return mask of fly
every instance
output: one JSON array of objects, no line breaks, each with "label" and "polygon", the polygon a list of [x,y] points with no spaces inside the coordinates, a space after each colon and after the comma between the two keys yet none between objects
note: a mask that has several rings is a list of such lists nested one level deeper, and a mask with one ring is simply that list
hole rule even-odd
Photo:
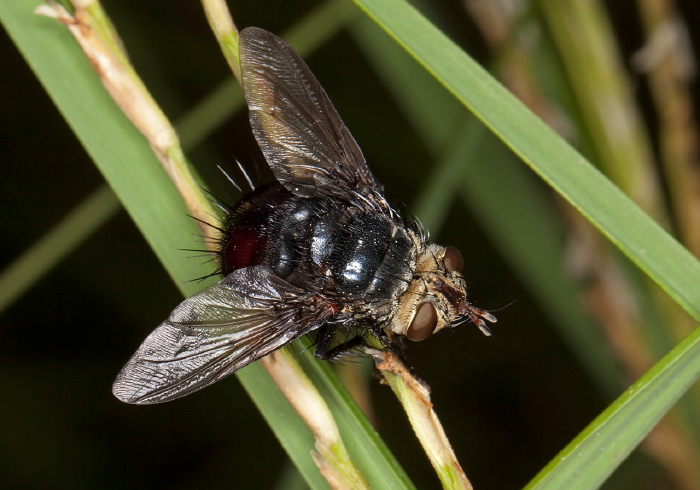
[{"label": "fly", "polygon": [[333,333],[338,329],[369,331],[386,347],[402,347],[404,337],[417,342],[451,326],[470,320],[490,336],[486,321],[495,322],[495,316],[469,303],[461,253],[455,248],[430,243],[422,226],[386,201],[383,189],[368,167],[360,149],[324,91],[300,56],[280,38],[262,29],[249,27],[241,31],[239,47],[243,89],[249,110],[252,130],[276,180],[247,194],[225,217],[218,258],[223,279],[183,301],[146,339],[121,371],[113,386],[113,394],[123,402],[139,404],[159,403],[182,397],[207,386],[304,335],[317,331],[314,357],[321,359],[334,358],[364,342],[361,335],[332,347]]}]

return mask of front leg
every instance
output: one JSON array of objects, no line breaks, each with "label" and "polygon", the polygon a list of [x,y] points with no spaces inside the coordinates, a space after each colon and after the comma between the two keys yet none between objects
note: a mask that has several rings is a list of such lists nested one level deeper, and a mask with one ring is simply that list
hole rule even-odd
[{"label": "front leg", "polygon": [[345,353],[349,352],[364,344],[364,336],[358,335],[330,349],[330,343],[333,337],[336,327],[330,324],[324,324],[319,330],[316,340],[316,345],[314,353],[314,358],[325,360],[337,360]]}]

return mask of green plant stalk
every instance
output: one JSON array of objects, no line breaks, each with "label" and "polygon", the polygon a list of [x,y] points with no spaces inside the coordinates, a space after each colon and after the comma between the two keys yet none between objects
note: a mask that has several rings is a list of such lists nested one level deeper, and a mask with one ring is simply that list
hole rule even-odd
[{"label": "green plant stalk", "polygon": [[226,60],[235,77],[240,83],[241,79],[241,74],[239,58],[239,35],[238,30],[234,24],[229,10],[224,0],[200,0],[210,26],[214,33],[215,37]]},{"label": "green plant stalk", "polygon": [[[224,82],[189,112],[187,116],[176,125],[184,148],[193,148],[215,129],[219,127],[233,114],[244,107],[244,100],[240,85],[230,78]],[[282,35],[295,49],[303,57],[311,53],[356,16],[359,12],[353,5],[345,2],[339,4],[333,1],[329,1],[322,4],[308,13],[304,18],[299,21],[287,32]],[[233,45],[225,45],[226,49],[233,49]]]}]

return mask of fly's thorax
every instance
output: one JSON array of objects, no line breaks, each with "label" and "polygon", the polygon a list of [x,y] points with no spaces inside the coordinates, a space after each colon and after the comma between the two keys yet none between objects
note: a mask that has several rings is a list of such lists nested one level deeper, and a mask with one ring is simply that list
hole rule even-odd
[{"label": "fly's thorax", "polygon": [[486,335],[490,333],[483,320],[496,321],[493,315],[470,304],[467,298],[467,284],[461,272],[463,260],[459,251],[453,247],[445,247],[435,244],[430,244],[422,247],[417,261],[413,278],[407,289],[398,299],[398,307],[390,322],[390,329],[393,334],[403,336],[415,341],[423,340],[445,328],[465,319],[471,319]]}]

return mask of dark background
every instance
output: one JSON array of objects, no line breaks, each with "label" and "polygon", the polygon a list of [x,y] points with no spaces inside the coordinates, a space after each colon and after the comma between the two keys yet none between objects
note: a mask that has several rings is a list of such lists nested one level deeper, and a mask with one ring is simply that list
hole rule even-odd
[{"label": "dark background", "polygon": [[[109,392],[115,375],[140,342],[183,299],[123,210],[106,224],[0,317],[0,413],[4,425],[0,433],[0,485],[6,488],[31,487],[272,488],[290,466],[284,452],[234,377],[196,394],[166,405],[139,407],[121,404]],[[526,291],[495,251],[464,204],[455,201],[444,229],[435,238],[438,243],[455,245],[463,252],[472,293],[479,306],[499,310],[493,338],[486,338],[471,324],[409,347],[408,355],[415,369],[433,387],[433,401],[460,462],[476,488],[520,488],[610,402],[590,382]],[[4,75],[0,79],[3,95],[2,142],[0,266],[9,264],[103,182],[100,175],[4,32],[0,52]],[[136,67],[173,121],[229,75],[197,1],[105,1]],[[374,172],[392,196],[410,205],[430,165],[430,158],[349,36],[343,30],[307,59],[363,150]],[[378,430],[418,488],[438,488],[438,482],[391,390],[371,380]],[[247,115],[240,113],[188,155],[205,175],[219,163],[260,161],[246,125]],[[280,34],[316,3],[277,0],[230,5],[237,26],[256,25]],[[484,63],[487,55],[477,31],[455,1],[436,2],[443,30]],[[608,485],[613,488],[639,488],[639,476],[651,488],[673,488],[659,467],[642,453],[635,453]],[[624,46],[631,51],[638,47],[638,28],[619,5],[613,12]],[[189,236],[172,248],[197,247]]]}]

